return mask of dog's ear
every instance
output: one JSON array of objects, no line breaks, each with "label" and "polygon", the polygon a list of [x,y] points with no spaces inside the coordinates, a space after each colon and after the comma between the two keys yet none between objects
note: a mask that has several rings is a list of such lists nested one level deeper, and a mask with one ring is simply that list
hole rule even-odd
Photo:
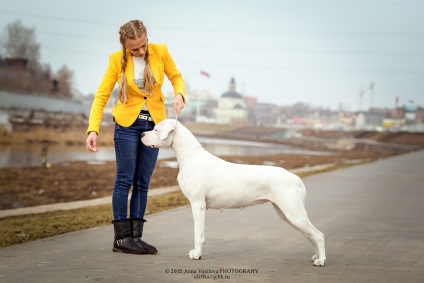
[{"label": "dog's ear", "polygon": [[160,139],[161,140],[162,140],[166,139],[171,131],[175,130],[176,125],[176,121],[167,120],[167,121],[163,128],[161,132]]}]

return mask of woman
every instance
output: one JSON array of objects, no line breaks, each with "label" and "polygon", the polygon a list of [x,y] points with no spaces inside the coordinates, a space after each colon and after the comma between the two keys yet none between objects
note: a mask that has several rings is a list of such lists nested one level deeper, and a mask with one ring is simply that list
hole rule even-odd
[{"label": "woman", "polygon": [[[148,147],[142,144],[140,138],[142,133],[153,129],[154,125],[166,118],[166,112],[164,104],[164,96],[161,90],[165,74],[172,84],[174,91],[174,110],[177,114],[184,108],[185,98],[185,86],[184,81],[165,45],[148,43],[147,32],[143,22],[134,19],[121,26],[119,31],[122,50],[111,54],[108,67],[100,85],[95,95],[90,114],[86,147],[90,151],[97,151],[96,141],[104,108],[116,83],[119,83],[118,96],[118,102],[114,107],[112,112],[115,123],[114,138],[116,161],[116,176],[112,199],[114,234],[113,252],[119,252],[137,254],[157,254],[157,249],[142,240],[142,236],[149,183],[157,160],[158,149]],[[127,213],[128,196],[131,185],[133,189],[130,202],[130,208],[129,219]]]}]

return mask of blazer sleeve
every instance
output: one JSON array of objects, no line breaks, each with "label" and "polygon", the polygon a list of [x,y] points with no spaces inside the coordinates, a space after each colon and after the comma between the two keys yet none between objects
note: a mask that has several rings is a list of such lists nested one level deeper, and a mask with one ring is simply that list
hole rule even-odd
[{"label": "blazer sleeve", "polygon": [[90,113],[89,121],[89,125],[87,130],[87,134],[92,131],[99,133],[100,125],[102,118],[104,108],[108,101],[117,81],[118,77],[119,71],[114,54],[109,56],[109,63],[107,69],[99,86],[95,94],[93,102]]},{"label": "blazer sleeve", "polygon": [[171,83],[173,87],[174,91],[174,96],[176,96],[179,92],[183,97],[184,102],[186,102],[186,98],[185,96],[186,92],[185,83],[183,79],[181,74],[177,68],[172,57],[169,52],[167,46],[165,45],[164,63],[164,71],[167,77]]}]

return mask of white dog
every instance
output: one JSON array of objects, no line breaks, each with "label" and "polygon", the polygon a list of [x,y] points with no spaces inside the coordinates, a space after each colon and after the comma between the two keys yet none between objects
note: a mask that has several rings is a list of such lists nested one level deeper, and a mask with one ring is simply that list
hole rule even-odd
[{"label": "white dog", "polygon": [[209,208],[216,209],[241,208],[270,201],[281,218],[290,225],[298,230],[311,242],[315,249],[315,255],[311,258],[314,266],[324,266],[326,258],[324,240],[324,235],[312,225],[305,210],[306,192],[305,186],[299,177],[282,168],[272,166],[256,165],[244,165],[227,162],[211,154],[205,150],[190,131],[176,120],[166,119],[155,126],[154,130],[144,133],[141,140],[145,145],[158,148],[163,147],[173,147],[179,166],[178,182],[183,194],[187,197],[191,204],[194,221],[194,238],[195,248],[189,252],[188,257],[192,259],[200,259],[202,254],[202,247],[205,241],[204,231],[205,225],[205,210]]}]

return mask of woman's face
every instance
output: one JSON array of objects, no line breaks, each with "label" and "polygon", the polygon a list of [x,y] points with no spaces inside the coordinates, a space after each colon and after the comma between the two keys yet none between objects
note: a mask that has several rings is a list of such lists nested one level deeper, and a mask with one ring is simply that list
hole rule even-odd
[{"label": "woman's face", "polygon": [[148,47],[148,40],[145,34],[135,39],[126,39],[125,44],[125,48],[129,50],[132,55],[136,57],[144,57],[147,51]]}]

